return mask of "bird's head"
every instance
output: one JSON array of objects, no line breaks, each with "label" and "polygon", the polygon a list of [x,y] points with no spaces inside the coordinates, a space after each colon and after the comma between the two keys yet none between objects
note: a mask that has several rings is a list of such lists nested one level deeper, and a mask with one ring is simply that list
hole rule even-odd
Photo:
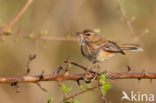
[{"label": "bird's head", "polygon": [[93,40],[96,33],[94,31],[90,30],[86,29],[88,30],[84,30],[83,32],[79,32],[75,33],[79,36],[80,36],[80,37],[82,44],[88,42],[92,41]]}]

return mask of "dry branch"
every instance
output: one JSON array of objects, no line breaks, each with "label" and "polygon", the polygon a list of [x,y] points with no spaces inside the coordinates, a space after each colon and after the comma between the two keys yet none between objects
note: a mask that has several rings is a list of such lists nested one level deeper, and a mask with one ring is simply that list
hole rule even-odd
[{"label": "dry branch", "polygon": [[[94,74],[93,73],[89,73],[89,74],[84,73],[82,74],[67,74],[69,75],[61,74],[57,74],[59,75],[54,74],[46,75],[42,75],[42,79],[41,76],[41,75],[24,76],[14,77],[0,77],[0,83],[10,83],[19,82],[17,83],[24,82],[30,82],[32,83],[44,81],[59,81],[72,80],[76,81],[77,80],[82,80],[84,76],[85,77],[89,80],[91,80],[94,76]],[[131,72],[122,72],[120,73],[106,73],[106,75],[107,75],[109,79],[156,79],[156,73],[147,73]]]},{"label": "dry branch", "polygon": [[133,38],[137,37],[136,36],[136,33],[133,27],[131,19],[128,18],[125,11],[121,5],[120,2],[120,0],[116,0],[116,3],[119,9],[121,15],[125,21],[128,26],[130,32]]},{"label": "dry branch", "polygon": [[71,96],[65,98],[64,100],[66,101],[73,98],[74,97],[75,97],[82,94],[87,92],[90,91],[91,91],[97,88],[99,86],[95,86],[91,88],[89,88],[85,91],[81,91]]},{"label": "dry branch", "polygon": [[21,11],[17,14],[15,18],[13,19],[12,20],[9,24],[4,27],[3,31],[6,32],[7,32],[7,30],[11,28],[19,19],[24,13],[26,10],[34,0],[28,0],[24,7],[23,6],[23,10],[22,8]]}]

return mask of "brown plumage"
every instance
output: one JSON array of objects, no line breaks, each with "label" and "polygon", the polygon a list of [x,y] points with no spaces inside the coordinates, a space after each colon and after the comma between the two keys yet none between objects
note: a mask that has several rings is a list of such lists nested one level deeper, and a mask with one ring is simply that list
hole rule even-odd
[{"label": "brown plumage", "polygon": [[91,61],[96,62],[103,62],[107,60],[111,57],[118,53],[120,53],[124,55],[125,55],[124,50],[138,51],[142,51],[142,50],[139,46],[141,45],[133,44],[118,44],[112,41],[106,39],[102,37],[93,31],[91,30],[84,30],[83,32],[79,32],[76,34],[80,36],[81,44],[81,51],[82,55]]}]

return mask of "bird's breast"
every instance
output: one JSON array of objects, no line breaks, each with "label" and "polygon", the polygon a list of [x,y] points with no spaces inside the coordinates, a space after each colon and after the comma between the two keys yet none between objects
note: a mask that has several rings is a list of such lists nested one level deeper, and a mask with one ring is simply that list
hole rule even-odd
[{"label": "bird's breast", "polygon": [[116,54],[114,53],[109,52],[102,50],[101,49],[98,53],[97,58],[96,56],[97,61],[102,62],[104,62],[108,60],[109,58],[114,56]]},{"label": "bird's breast", "polygon": [[90,47],[86,45],[81,45],[81,51],[82,55],[88,59],[88,60],[92,61],[96,61],[96,57],[98,53],[91,47]]}]

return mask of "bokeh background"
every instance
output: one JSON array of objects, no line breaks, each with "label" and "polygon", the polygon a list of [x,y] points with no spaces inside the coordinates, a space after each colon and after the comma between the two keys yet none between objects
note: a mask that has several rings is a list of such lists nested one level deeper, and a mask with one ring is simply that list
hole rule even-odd
[{"label": "bokeh background", "polygon": [[[139,53],[137,52],[125,52],[128,54],[126,56],[120,55],[120,54],[114,57],[105,64],[105,63],[100,64],[100,70],[102,71],[106,70],[109,72],[123,72],[127,71],[127,65],[130,65],[134,71],[140,72],[144,71],[149,72],[156,72],[156,62],[156,45],[155,47],[156,39],[156,31],[155,27],[156,23],[156,0],[121,0],[121,4],[123,7],[127,15],[134,20],[133,22],[133,26],[136,32],[145,31],[149,31],[149,32],[139,37],[138,41],[130,38],[131,35],[128,28],[127,24],[125,24],[120,13],[115,0],[34,0],[33,4],[31,5],[17,23],[13,26],[12,31],[21,30],[20,36],[27,36],[31,34],[36,35],[43,30],[47,30],[48,32],[47,36],[58,37],[76,37],[75,32],[81,31],[84,29],[93,29],[100,30],[100,35],[108,39],[114,40],[120,43],[136,43],[141,44],[144,51]],[[43,69],[46,74],[54,72],[57,68],[63,61],[66,57],[70,56],[71,60],[81,64],[87,66],[92,63],[81,56],[80,50],[80,43],[76,42],[66,41],[50,41],[32,40],[25,38],[17,37],[13,34],[10,36],[6,36],[4,40],[0,42],[0,76],[19,76],[24,75],[25,72],[29,54],[36,54],[37,58],[31,63],[31,75],[40,74]],[[41,85],[48,90],[48,92],[44,92],[34,84],[28,83],[19,84],[20,88],[20,93],[16,93],[16,90],[8,84],[0,84],[0,100],[6,103],[46,103],[49,97],[54,98],[54,103],[58,103],[62,99],[63,95],[62,91],[60,87],[58,87],[57,82],[42,82]],[[122,91],[126,91],[130,95],[130,91],[145,93],[151,93],[156,95],[156,82],[154,79],[150,84],[150,80],[141,80],[138,84],[138,80],[128,80],[109,80],[112,84],[112,88],[108,92],[106,96],[107,100],[113,103],[121,103]],[[21,9],[28,0],[0,0],[0,15],[1,25],[5,25],[11,21]],[[86,93],[75,98],[80,99],[82,103],[102,103],[99,91],[94,89],[94,91]],[[71,95],[81,90],[76,83],[72,81],[65,81],[64,84],[72,86],[72,92],[68,95]],[[84,72],[77,68],[70,69],[70,73],[80,73]],[[130,103],[127,101],[122,101],[125,103]],[[81,82],[83,86],[86,83]]]}]

